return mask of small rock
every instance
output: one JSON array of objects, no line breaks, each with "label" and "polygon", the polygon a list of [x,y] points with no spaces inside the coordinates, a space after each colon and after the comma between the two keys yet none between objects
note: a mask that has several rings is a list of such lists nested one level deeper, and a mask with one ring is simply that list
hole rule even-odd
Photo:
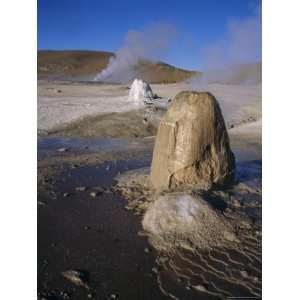
[{"label": "small rock", "polygon": [[37,204],[43,206],[47,205],[47,202],[40,201],[36,202],[39,203]]},{"label": "small rock", "polygon": [[76,191],[86,191],[87,189],[87,187],[85,186],[78,186],[80,187],[76,187]]},{"label": "small rock", "polygon": [[144,125],[145,124],[148,122],[147,118],[144,118],[143,121]]},{"label": "small rock", "polygon": [[117,294],[111,294],[110,297],[112,299],[117,299]]},{"label": "small rock", "polygon": [[88,273],[84,271],[74,270],[70,270],[62,272],[62,276],[64,277],[75,285],[89,289],[89,287],[87,283],[88,279]]},{"label": "small rock", "polygon": [[207,290],[203,285],[199,284],[191,287],[193,287],[193,289],[194,289],[201,292],[206,292]]},{"label": "small rock", "polygon": [[89,230],[91,228],[89,226],[85,226],[84,228],[85,230]]},{"label": "small rock", "polygon": [[90,293],[88,293],[87,297],[90,299],[94,296]]},{"label": "small rock", "polygon": [[240,208],[241,206],[241,204],[239,200],[235,199],[232,200],[232,205],[237,208]]},{"label": "small rock", "polygon": [[65,192],[63,195],[63,197],[69,197],[70,195],[70,193]]},{"label": "small rock", "polygon": [[64,147],[57,149],[58,152],[65,152],[69,151],[69,149]]},{"label": "small rock", "polygon": [[169,259],[168,257],[164,256],[159,256],[157,259],[159,263],[163,264],[167,262]]},{"label": "small rock", "polygon": [[98,196],[99,194],[99,192],[94,192],[96,191],[92,192],[91,191],[90,196],[94,198]]},{"label": "small rock", "polygon": [[247,271],[244,270],[240,271],[240,272],[242,276],[242,277],[247,278],[248,276],[248,275]]},{"label": "small rock", "polygon": [[62,291],[61,290],[60,295],[62,298],[63,299],[70,299],[70,294],[64,291]]},{"label": "small rock", "polygon": [[144,248],[144,252],[148,254],[150,252],[149,248],[145,247],[147,248]]},{"label": "small rock", "polygon": [[106,171],[109,171],[110,170],[110,166],[109,165],[106,167]]}]

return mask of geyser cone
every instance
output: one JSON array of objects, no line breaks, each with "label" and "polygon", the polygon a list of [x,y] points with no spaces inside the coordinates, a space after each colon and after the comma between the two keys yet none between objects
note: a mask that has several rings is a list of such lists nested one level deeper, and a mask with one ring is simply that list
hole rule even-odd
[{"label": "geyser cone", "polygon": [[132,84],[131,87],[129,94],[129,99],[137,104],[142,104],[152,102],[153,98],[154,100],[154,95],[150,86],[148,83],[140,79],[135,79]]},{"label": "geyser cone", "polygon": [[172,105],[161,122],[159,127],[154,150],[150,178],[152,186],[157,190],[175,188],[185,186],[196,185],[201,189],[206,190],[210,189],[213,185],[222,185],[230,183],[234,178],[235,161],[234,156],[230,148],[229,139],[226,129],[225,123],[218,103],[214,96],[207,92],[183,91],[176,96]]}]

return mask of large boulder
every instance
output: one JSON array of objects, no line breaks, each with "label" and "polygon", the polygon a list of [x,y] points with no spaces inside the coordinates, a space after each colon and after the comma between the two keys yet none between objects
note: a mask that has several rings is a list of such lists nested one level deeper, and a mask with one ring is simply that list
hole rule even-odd
[{"label": "large boulder", "polygon": [[218,247],[229,246],[238,241],[232,226],[222,214],[211,207],[201,196],[190,193],[178,192],[180,193],[168,193],[164,195],[159,195],[149,208],[144,216],[142,223],[144,229],[149,235],[150,241],[154,247],[161,250],[166,249],[171,249],[177,246],[188,248],[193,248],[208,249]]},{"label": "large boulder", "polygon": [[230,148],[229,139],[219,104],[213,95],[207,92],[184,91],[177,95],[165,116],[161,121],[156,139],[153,156],[150,179],[152,186],[157,190],[178,188],[192,185],[204,190],[208,190],[215,185],[222,185],[230,183],[234,179],[235,161],[234,156]]},{"label": "large boulder", "polygon": [[132,84],[130,90],[129,95],[129,99],[138,105],[147,103],[152,102],[153,98],[154,100],[154,95],[150,86],[148,83],[140,79],[135,79]]}]

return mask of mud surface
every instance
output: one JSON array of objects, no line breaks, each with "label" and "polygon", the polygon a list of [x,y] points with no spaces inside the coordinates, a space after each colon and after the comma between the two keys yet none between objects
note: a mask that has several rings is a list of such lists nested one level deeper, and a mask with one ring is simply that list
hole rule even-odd
[{"label": "mud surface", "polygon": [[[217,209],[222,210],[227,217],[245,220],[245,227],[239,229],[239,233],[243,238],[243,246],[237,249],[215,249],[206,252],[177,249],[172,253],[158,253],[151,245],[142,231],[141,222],[143,209],[138,210],[139,204],[131,206],[131,196],[145,204],[147,200],[147,189],[142,193],[137,189],[125,188],[126,196],[115,188],[114,178],[128,172],[143,169],[147,175],[151,162],[154,139],[136,139],[132,140],[114,139],[88,139],[57,137],[46,137],[38,139],[38,167],[39,171],[38,202],[38,299],[225,299],[229,297],[261,297],[261,154],[260,143],[254,140],[242,148],[240,136],[232,136],[232,146],[237,158],[237,183],[231,191],[216,191],[206,198]],[[78,286],[61,275],[67,270],[79,270],[88,274],[87,288]]]},{"label": "mud surface", "polygon": [[[152,270],[155,256],[145,237],[141,237],[138,233],[141,229],[140,219],[136,217],[124,208],[126,204],[125,200],[111,190],[113,178],[118,172],[143,166],[150,162],[136,161],[120,161],[116,163],[109,162],[98,165],[78,167],[72,169],[65,167],[62,172],[54,177],[51,188],[40,189],[38,196],[38,286],[39,295],[51,299],[86,299],[90,297],[96,299],[155,299],[167,299],[157,287],[156,277]],[[72,269],[81,270],[89,274],[89,289],[76,286],[64,278],[61,273]],[[84,187],[80,191],[77,187]]]}]

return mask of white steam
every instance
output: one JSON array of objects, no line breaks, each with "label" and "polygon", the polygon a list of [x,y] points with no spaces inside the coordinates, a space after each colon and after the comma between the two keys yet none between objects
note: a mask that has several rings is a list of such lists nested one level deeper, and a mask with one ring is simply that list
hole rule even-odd
[{"label": "white steam", "polygon": [[255,84],[261,82],[261,52],[262,44],[261,21],[261,9],[260,11],[253,16],[240,20],[232,20],[228,23],[227,32],[224,38],[203,49],[202,53],[203,61],[203,74],[192,80],[194,84],[222,83],[245,84]]},{"label": "white steam", "polygon": [[169,24],[159,24],[155,25],[149,26],[142,31],[129,31],[125,37],[124,44],[109,61],[107,68],[96,75],[95,80],[117,82],[126,82],[130,81],[139,75],[137,65],[140,60],[145,59],[155,61],[162,59],[163,55],[169,50],[177,34],[175,28]]}]

